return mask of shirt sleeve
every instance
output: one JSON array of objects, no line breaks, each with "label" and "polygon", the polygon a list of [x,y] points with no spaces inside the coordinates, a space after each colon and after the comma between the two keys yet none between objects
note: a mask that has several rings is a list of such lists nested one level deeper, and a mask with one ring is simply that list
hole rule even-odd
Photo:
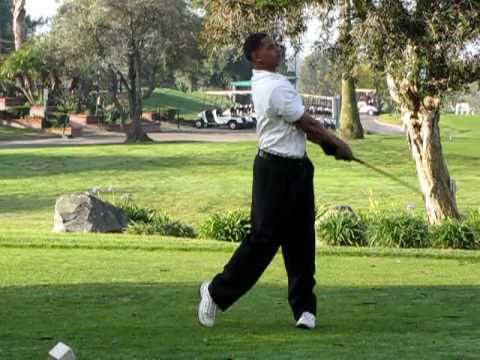
[{"label": "shirt sleeve", "polygon": [[267,115],[279,118],[289,123],[295,122],[301,118],[305,111],[305,108],[301,98],[293,87],[283,83],[282,85],[278,86],[272,91],[269,102],[269,107],[267,111]]}]

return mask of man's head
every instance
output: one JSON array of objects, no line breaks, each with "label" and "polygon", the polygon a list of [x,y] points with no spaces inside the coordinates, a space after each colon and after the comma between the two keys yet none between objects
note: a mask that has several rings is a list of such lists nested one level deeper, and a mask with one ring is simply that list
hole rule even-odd
[{"label": "man's head", "polygon": [[254,69],[274,71],[280,65],[282,57],[282,49],[267,33],[252,33],[246,40],[243,47],[244,55],[251,63]]}]

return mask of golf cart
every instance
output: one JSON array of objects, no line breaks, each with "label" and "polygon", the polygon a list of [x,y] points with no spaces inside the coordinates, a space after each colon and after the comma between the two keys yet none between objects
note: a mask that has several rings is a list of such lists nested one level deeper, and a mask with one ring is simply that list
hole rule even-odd
[{"label": "golf cart", "polygon": [[323,126],[329,129],[336,130],[336,122],[334,118],[335,106],[335,98],[330,96],[326,96],[307,94],[300,94],[303,100],[307,112],[318,121],[322,123]]},{"label": "golf cart", "polygon": [[244,95],[251,94],[251,91],[210,91],[205,94],[215,96],[230,97],[229,106],[219,106],[205,110],[198,114],[198,117],[195,123],[196,128],[211,127],[217,127],[226,126],[232,130],[255,127],[256,125],[256,119],[252,105],[241,105],[231,101],[235,99],[235,95]]},{"label": "golf cart", "polygon": [[198,118],[195,122],[195,128],[213,127],[228,126],[229,129],[234,130],[241,128],[246,127],[246,122],[243,118],[235,116],[229,115],[231,114],[219,108],[213,109],[205,110],[198,114]]},{"label": "golf cart", "polygon": [[379,111],[377,107],[371,104],[369,104],[364,101],[359,101],[357,104],[359,113],[362,114],[367,114],[371,116],[378,115]]}]

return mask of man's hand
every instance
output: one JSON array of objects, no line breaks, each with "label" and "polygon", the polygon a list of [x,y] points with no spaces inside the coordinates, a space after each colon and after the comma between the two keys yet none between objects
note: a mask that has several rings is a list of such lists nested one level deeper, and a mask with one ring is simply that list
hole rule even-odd
[{"label": "man's hand", "polygon": [[336,148],[335,153],[335,157],[337,160],[352,161],[353,159],[353,153],[349,145],[341,139],[337,137],[335,137],[335,142]]},{"label": "man's hand", "polygon": [[309,140],[321,146],[326,155],[335,156],[336,160],[353,161],[353,154],[349,145],[327,129],[322,126],[322,124],[307,113],[306,112],[296,124],[296,126],[305,132]]}]

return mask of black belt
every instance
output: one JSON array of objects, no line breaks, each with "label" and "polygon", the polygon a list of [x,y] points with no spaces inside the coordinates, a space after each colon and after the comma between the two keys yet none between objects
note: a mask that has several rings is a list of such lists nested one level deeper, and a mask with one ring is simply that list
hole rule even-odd
[{"label": "black belt", "polygon": [[281,161],[290,162],[304,162],[307,158],[306,154],[305,156],[301,158],[285,157],[280,155],[276,155],[265,151],[260,149],[258,152],[258,156],[264,159],[271,160]]}]

